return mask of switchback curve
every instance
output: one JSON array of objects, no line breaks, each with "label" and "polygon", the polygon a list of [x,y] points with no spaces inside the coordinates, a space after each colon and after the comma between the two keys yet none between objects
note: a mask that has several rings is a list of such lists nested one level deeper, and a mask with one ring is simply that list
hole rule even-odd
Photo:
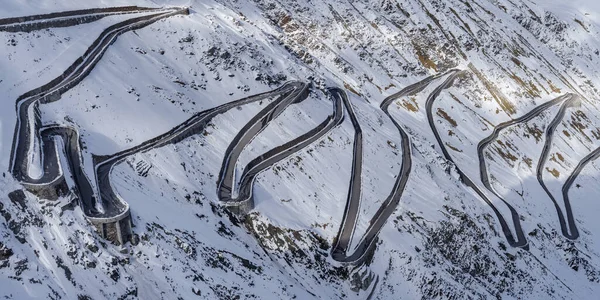
[{"label": "switchback curve", "polygon": [[578,97],[574,94],[567,94],[567,99],[565,99],[561,105],[557,114],[547,128],[546,133],[546,137],[543,149],[539,159],[536,171],[536,177],[539,183],[553,203],[555,207],[558,216],[562,234],[567,238],[573,240],[577,239],[580,236],[572,214],[570,207],[566,210],[567,214],[568,225],[565,221],[565,218],[561,209],[557,201],[546,185],[543,178],[543,173],[545,164],[548,158],[555,130],[562,120],[565,114],[567,108],[571,106]]},{"label": "switchback curve", "polygon": [[528,243],[522,230],[518,214],[514,208],[507,203],[504,202],[510,210],[513,222],[516,232],[516,239],[501,213],[487,196],[456,164],[447,150],[443,142],[435,125],[432,110],[434,101],[438,97],[442,90],[452,85],[453,81],[464,71],[454,70],[447,71],[448,78],[431,93],[426,102],[426,109],[428,122],[434,134],[436,140],[445,158],[455,166],[461,180],[464,184],[472,189],[491,207],[500,223],[503,232],[509,244],[514,247],[520,247],[528,250]]},{"label": "switchback curve", "polygon": [[[58,136],[62,138],[70,169],[77,184],[76,189],[79,193],[79,201],[86,217],[96,225],[101,224],[101,232],[104,236],[114,235],[117,242],[122,243],[125,239],[122,234],[127,234],[131,225],[127,220],[121,227],[118,222],[124,219],[129,219],[129,208],[126,202],[109,199],[103,199],[97,204],[97,197],[98,193],[94,193],[87,175],[84,171],[78,133],[72,128],[61,126],[42,127],[42,123],[39,109],[40,104],[52,102],[59,100],[61,95],[82,81],[91,71],[100,60],[110,45],[123,33],[144,27],[162,19],[175,15],[189,13],[187,8],[160,8],[143,10],[149,14],[143,16],[129,19],[111,26],[104,30],[81,57],[80,57],[59,76],[48,83],[32,90],[20,96],[15,103],[17,116],[10,160],[10,172],[25,188],[38,195],[52,200],[65,193],[67,189],[62,167],[59,163],[54,137]],[[33,155],[39,155],[42,159],[41,166],[43,174],[40,178],[34,178],[30,174]],[[2,19],[0,23],[9,23],[19,27],[19,21]],[[105,223],[118,223],[107,234]],[[25,22],[45,17],[23,17]],[[133,14],[138,10],[131,10]]]},{"label": "switchback curve", "polygon": [[[536,107],[520,117],[503,122],[497,125],[489,136],[480,141],[477,148],[480,170],[480,174],[481,180],[486,188],[510,207],[512,213],[517,213],[494,188],[489,181],[489,175],[487,169],[487,165],[484,152],[488,145],[498,138],[499,135],[502,130],[515,124],[524,123],[529,121],[538,116],[543,112],[555,105],[562,102],[561,110],[576,95],[568,93],[546,102]],[[548,192],[542,180],[540,183],[544,189],[550,196],[555,205],[557,204],[552,195]],[[545,163],[545,158],[539,160],[537,173],[541,173],[540,166]],[[546,139],[546,144],[542,153],[547,152],[549,143],[551,140]],[[562,219],[562,214],[560,214],[558,219]]]},{"label": "switchback curve", "polygon": [[[217,192],[220,201],[230,208],[234,207],[236,212],[242,214],[246,213],[254,207],[253,194],[252,189],[257,175],[274,164],[286,158],[316,141],[334,128],[340,125],[344,118],[342,103],[339,99],[333,98],[333,112],[320,124],[306,133],[284,144],[274,148],[254,159],[244,168],[240,180],[238,196],[233,197],[235,174],[235,164],[242,150],[250,143],[251,139],[245,138],[246,141],[242,143],[243,137],[252,131],[259,132],[267,126],[270,121],[277,117],[272,108],[267,107],[245,126],[238,134],[227,150],[220,173]],[[252,129],[253,124],[261,127]],[[299,97],[306,97],[305,92]]]}]

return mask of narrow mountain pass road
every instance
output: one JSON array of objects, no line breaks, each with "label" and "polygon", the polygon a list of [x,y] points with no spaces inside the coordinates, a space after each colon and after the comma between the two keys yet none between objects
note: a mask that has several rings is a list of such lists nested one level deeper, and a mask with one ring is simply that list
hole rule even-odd
[{"label": "narrow mountain pass road", "polygon": [[[149,8],[130,6],[128,7],[84,10],[16,18],[0,19],[0,31],[20,30],[25,31],[52,27],[71,26],[94,21],[109,15],[134,14],[139,15],[106,28],[81,57],[54,80],[22,95],[16,101],[17,118],[10,160],[10,172],[25,188],[42,197],[54,199],[66,194],[68,189],[64,176],[64,167],[68,167],[75,182],[73,189],[79,197],[79,203],[86,217],[94,223],[115,222],[129,216],[129,204],[117,194],[111,183],[111,171],[129,156],[176,143],[202,132],[214,117],[238,106],[274,98],[239,131],[224,153],[217,184],[217,196],[220,202],[236,213],[244,215],[254,208],[253,188],[257,176],[265,170],[318,140],[342,123],[347,112],[354,129],[353,156],[351,174],[346,203],[341,224],[331,249],[332,258],[343,263],[358,265],[364,262],[370,250],[374,248],[380,231],[397,207],[404,191],[412,168],[411,141],[400,122],[393,118],[389,111],[390,104],[396,99],[421,92],[435,80],[448,76],[426,99],[426,112],[428,123],[445,159],[455,166],[462,182],[469,187],[493,209],[509,245],[528,249],[517,211],[499,195],[490,184],[484,153],[487,146],[497,138],[501,130],[509,126],[530,120],[548,108],[562,101],[563,105],[546,132],[546,142],[538,164],[537,174],[538,180],[555,205],[564,235],[572,239],[579,235],[573,219],[568,199],[568,190],[582,168],[597,156],[596,151],[584,159],[562,187],[567,217],[566,221],[556,200],[546,187],[542,175],[543,167],[548,157],[554,131],[562,119],[569,104],[575,97],[571,94],[564,95],[537,107],[522,117],[499,124],[491,135],[477,145],[481,180],[484,186],[510,209],[514,232],[492,201],[454,162],[437,129],[432,110],[435,101],[443,90],[451,86],[456,78],[465,71],[453,70],[426,78],[401,90],[383,100],[380,107],[397,129],[401,139],[402,155],[401,166],[390,193],[369,221],[367,229],[353,250],[349,248],[354,238],[361,204],[363,153],[363,137],[361,127],[351,102],[344,90],[337,88],[329,88],[332,101],[332,113],[322,122],[301,136],[265,152],[248,163],[243,169],[239,184],[236,184],[236,164],[242,152],[266,127],[292,104],[301,102],[308,97],[309,84],[297,81],[291,81],[274,90],[230,102],[198,113],[169,131],[136,146],[111,155],[99,156],[92,154],[93,174],[86,174],[82,147],[77,129],[63,125],[42,125],[40,105],[60,100],[61,95],[81,82],[91,72],[110,46],[123,33],[144,27],[170,16],[189,13],[188,8]],[[69,166],[61,166],[58,150],[59,146],[63,148]],[[42,173],[38,176],[32,173],[38,163],[34,157],[39,157]]]},{"label": "narrow mountain pass road", "polygon": [[354,233],[359,212],[362,182],[362,166],[363,160],[362,131],[360,125],[345,91],[338,88],[330,88],[333,97],[341,99],[349,116],[354,129],[353,156],[351,171],[350,183],[348,189],[347,199],[340,228],[331,249],[331,254],[333,259],[340,262],[354,262],[364,254],[364,244],[359,246],[360,250],[354,253],[359,257],[353,258],[347,256],[347,252]]},{"label": "narrow mountain pass road", "polygon": [[[63,125],[57,125],[42,127],[40,105],[60,100],[61,95],[81,82],[92,70],[110,46],[122,33],[142,28],[162,19],[189,12],[187,8],[130,9],[124,8],[124,13],[138,13],[142,11],[148,14],[120,22],[105,29],[79,58],[59,76],[51,81],[20,96],[15,103],[17,115],[10,160],[10,174],[28,190],[41,197],[53,200],[67,193],[68,188],[59,161],[55,137],[61,137],[63,146],[76,185],[75,190],[79,195],[79,202],[86,217],[93,222],[113,222],[129,217],[129,209],[126,202],[120,200],[106,199],[97,203],[99,193],[94,193],[88,175],[85,173],[78,132],[74,129]],[[12,24],[19,27],[21,19],[27,22],[34,20],[42,20],[48,16],[32,16],[14,20],[1,19],[0,24]],[[33,156],[40,156],[42,177],[31,176]],[[119,225],[115,225],[116,229],[112,231],[118,238],[120,243],[124,243]],[[65,12],[66,15],[76,15],[80,12]],[[80,24],[76,22],[72,25],[63,24],[69,26]]]},{"label": "narrow mountain pass road", "polygon": [[[198,113],[174,128],[163,134],[144,142],[137,146],[119,152],[109,156],[94,156],[94,167],[96,175],[98,189],[103,199],[111,199],[111,201],[125,201],[115,192],[111,183],[111,173],[114,167],[124,161],[127,157],[138,153],[142,153],[171,144],[175,144],[191,136],[202,133],[213,118],[234,108],[243,105],[257,102],[277,97],[271,104],[275,105],[292,101],[301,96],[301,91],[305,88],[305,84],[300,82],[289,82],[274,90],[230,102]],[[93,206],[91,202],[88,206]]]},{"label": "narrow mountain pass road", "polygon": [[[235,205],[239,205],[241,201],[247,201],[251,198],[241,199],[235,199],[232,197],[236,188],[235,185],[235,179],[236,163],[240,155],[246,146],[267,127],[269,123],[283,113],[287,107],[293,103],[302,101],[307,97],[309,85],[298,82],[298,86],[292,93],[269,104],[250,120],[238,133],[228,147],[226,151],[220,172],[217,187],[217,193],[220,200],[225,203],[239,202]],[[253,203],[247,206],[253,207]]]},{"label": "narrow mountain pass road", "polygon": [[588,163],[597,159],[600,155],[600,146],[593,151],[584,157],[578,164],[575,168],[573,172],[570,174],[562,188],[562,195],[568,219],[569,225],[572,229],[577,228],[574,219],[570,202],[569,193],[571,187],[583,169]]},{"label": "narrow mountain pass road", "polygon": [[[311,144],[317,141],[333,129],[341,124],[344,119],[344,113],[342,104],[340,98],[332,98],[333,106],[333,112],[324,121],[314,128],[302,135],[282,145],[276,147],[266,152],[249,162],[243,171],[240,179],[239,190],[237,197],[233,197],[232,193],[234,189],[230,186],[233,182],[236,174],[232,171],[227,172],[224,168],[231,168],[235,167],[231,153],[226,154],[221,172],[224,177],[219,182],[217,193],[221,202],[230,208],[235,207],[234,211],[240,214],[246,213],[254,207],[253,192],[253,187],[255,179],[261,172]],[[263,123],[261,124],[264,126],[268,125]],[[245,133],[240,131],[240,135]],[[229,149],[231,152],[235,149]],[[237,153],[236,158],[240,156]]]},{"label": "narrow mountain pass road", "polygon": [[578,96],[574,94],[567,94],[567,95],[553,121],[547,126],[545,143],[539,159],[536,171],[536,177],[539,183],[553,203],[555,207],[558,216],[562,234],[567,238],[573,240],[577,239],[580,236],[576,225],[574,221],[570,207],[567,210],[567,214],[568,226],[561,209],[557,201],[546,185],[543,178],[543,173],[546,161],[547,161],[551,147],[555,130],[563,119],[567,108],[571,106],[575,100],[578,100]]},{"label": "narrow mountain pass road", "polygon": [[76,10],[36,15],[17,17],[6,18],[0,19],[0,32],[30,32],[49,28],[68,27],[96,21],[105,17],[117,15],[151,12],[157,12],[161,10],[166,11],[170,9],[161,9],[145,7],[131,6],[124,6],[122,7],[117,7],[97,8]]},{"label": "narrow mountain pass road", "polygon": [[[536,107],[520,117],[498,124],[490,135],[481,141],[479,143],[477,148],[480,170],[480,177],[482,182],[487,189],[506,204],[510,208],[512,213],[516,214],[516,212],[496,190],[494,189],[489,180],[489,174],[487,168],[486,158],[484,153],[486,149],[491,143],[497,139],[502,130],[514,125],[525,123],[535,118],[548,109],[562,102],[564,106],[560,106],[564,113],[565,105],[569,105],[571,100],[576,95],[568,93],[546,102]],[[542,154],[542,157],[538,163],[537,171],[540,173],[546,160]],[[547,133],[546,144],[542,152],[547,154],[551,140],[548,139],[548,131]],[[539,182],[557,206],[556,202],[543,183],[543,181]],[[551,137],[554,130],[553,128],[549,136]],[[560,119],[555,119],[554,122],[558,122]],[[561,214],[558,218],[562,218]]]},{"label": "narrow mountain pass road", "polygon": [[[400,135],[401,140],[402,154],[401,166],[391,191],[371,219],[365,233],[361,238],[354,250],[349,254],[349,245],[353,237],[360,206],[361,177],[361,173],[355,173],[361,170],[357,163],[362,164],[362,134],[358,121],[352,123],[359,135],[355,135],[354,149],[359,151],[353,151],[353,166],[347,203],[341,225],[332,248],[332,256],[336,261],[358,265],[362,264],[369,253],[374,247],[379,233],[397,207],[407,184],[412,167],[412,154],[410,138],[399,123],[389,114],[389,105],[396,99],[422,91],[434,80],[443,75],[435,75],[425,79],[409,86],[383,100],[380,107],[396,127]],[[356,119],[346,93],[340,89],[331,89],[333,96],[339,98],[344,99],[350,116]]]},{"label": "narrow mountain pass road", "polygon": [[[514,228],[516,231],[516,238],[501,213],[487,196],[456,164],[447,150],[441,138],[434,121],[432,112],[433,104],[436,99],[442,91],[452,85],[453,81],[464,71],[452,70],[447,73],[449,75],[447,79],[431,93],[426,102],[426,109],[428,122],[430,127],[434,134],[436,140],[445,158],[455,166],[461,181],[477,193],[481,199],[482,199],[491,207],[500,223],[503,232],[509,244],[514,247],[518,247],[528,249],[528,244],[520,224],[519,216],[515,209],[507,203],[504,202],[510,210]],[[480,169],[482,166],[480,163]]]}]

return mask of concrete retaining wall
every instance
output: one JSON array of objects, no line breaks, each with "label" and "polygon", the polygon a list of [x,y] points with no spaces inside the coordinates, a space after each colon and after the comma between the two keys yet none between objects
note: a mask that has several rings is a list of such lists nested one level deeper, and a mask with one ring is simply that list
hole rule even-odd
[{"label": "concrete retaining wall", "polygon": [[[73,11],[16,18],[0,19],[0,31],[25,31],[38,30],[42,28],[71,26],[93,21],[110,14],[122,13],[156,9],[130,6],[113,8]],[[97,230],[101,236],[118,245],[122,245],[131,240],[132,234],[132,222],[128,204],[124,203],[126,209],[124,213],[111,217],[97,217],[87,216],[87,218]],[[17,102],[41,93],[47,93],[75,71],[83,62],[88,55],[96,52],[103,54],[99,47],[107,47],[105,38],[98,38],[94,42],[81,57],[59,76],[50,82],[20,96]],[[189,14],[189,8],[183,8],[176,10],[162,10],[163,14],[159,17],[155,14],[130,19],[111,26],[105,29],[100,37],[106,36],[110,32],[116,29],[121,29],[117,34],[142,28],[158,20],[180,14],[185,15]],[[24,188],[41,198],[55,200],[61,196],[67,195],[69,189],[65,180],[63,176],[52,182],[45,184],[31,184],[23,183]],[[79,74],[78,79],[69,82],[65,85],[40,99],[39,103],[49,103],[60,99],[60,95],[79,83],[93,68],[99,59],[92,61],[83,72]],[[161,10],[155,10],[159,15]],[[23,24],[22,22],[32,22]],[[81,16],[86,14],[89,16]]]},{"label": "concrete retaining wall", "polygon": [[224,203],[227,209],[236,215],[242,217],[248,214],[254,207],[254,201],[252,196],[248,199],[243,201],[237,202],[232,202],[230,203],[226,202]]},{"label": "concrete retaining wall", "polygon": [[49,200],[54,201],[63,196],[67,195],[69,191],[69,188],[65,179],[61,176],[60,178],[56,180],[52,183],[43,185],[34,185],[23,183],[22,186],[28,191],[40,198]]},{"label": "concrete retaining wall", "polygon": [[128,209],[127,212],[118,218],[114,219],[88,218],[99,234],[104,238],[108,240],[117,245],[122,245],[130,241],[133,233],[132,230],[132,224],[131,215]]}]

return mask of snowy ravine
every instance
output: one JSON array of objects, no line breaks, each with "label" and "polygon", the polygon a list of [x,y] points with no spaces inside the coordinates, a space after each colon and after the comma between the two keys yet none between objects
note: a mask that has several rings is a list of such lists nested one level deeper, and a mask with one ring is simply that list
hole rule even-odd
[{"label": "snowy ravine", "polygon": [[[0,6],[0,89],[3,101],[0,117],[0,298],[14,299],[596,299],[600,289],[600,195],[600,162],[594,161],[600,154],[600,5],[591,0],[377,0],[373,1],[211,0],[4,0]],[[131,232],[116,239],[98,229],[97,222],[119,215],[131,220]],[[12,18],[68,11],[78,13],[29,19]],[[103,163],[111,167],[107,173],[96,168]]]}]

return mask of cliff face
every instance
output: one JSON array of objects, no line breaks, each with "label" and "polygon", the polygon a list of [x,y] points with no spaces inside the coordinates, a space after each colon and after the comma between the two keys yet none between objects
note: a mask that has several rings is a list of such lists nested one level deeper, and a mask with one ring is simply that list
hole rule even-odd
[{"label": "cliff face", "polygon": [[[127,9],[81,11],[65,15],[27,19],[10,18],[94,8],[78,1],[49,4],[11,0],[0,10],[0,34],[5,42],[0,44],[0,88],[4,99],[0,113],[0,209],[0,294],[6,298],[155,299],[348,299],[463,299],[467,298],[594,299],[600,288],[600,261],[598,168],[594,162],[600,145],[600,119],[597,87],[600,67],[599,8],[591,1],[423,1],[143,1],[102,1],[102,6],[138,5]],[[39,101],[39,113],[30,114],[40,141],[56,141],[48,153],[58,153],[57,169],[64,178],[57,200],[31,192],[34,185],[11,173],[16,140],[17,98],[60,77],[67,87]],[[133,226],[128,244],[118,246],[103,238],[90,221],[88,210],[107,215],[109,205],[104,199],[116,199],[128,205]],[[86,64],[85,56],[107,29],[157,12],[143,8],[159,6],[189,6],[189,15],[170,16],[121,33]],[[24,164],[32,181],[44,177],[45,161],[33,142]],[[60,136],[43,135],[49,125],[78,131],[76,155]],[[245,193],[242,188],[250,188],[253,209],[245,215],[232,208],[236,201],[223,201],[223,190],[231,200]],[[94,188],[92,205],[87,207],[80,179],[86,177]],[[98,172],[97,165],[114,159],[108,173]],[[91,72],[70,68],[79,58]],[[73,82],[66,72],[85,75]],[[223,185],[223,176],[230,176],[234,186]],[[294,89],[307,83],[306,94]]]}]

